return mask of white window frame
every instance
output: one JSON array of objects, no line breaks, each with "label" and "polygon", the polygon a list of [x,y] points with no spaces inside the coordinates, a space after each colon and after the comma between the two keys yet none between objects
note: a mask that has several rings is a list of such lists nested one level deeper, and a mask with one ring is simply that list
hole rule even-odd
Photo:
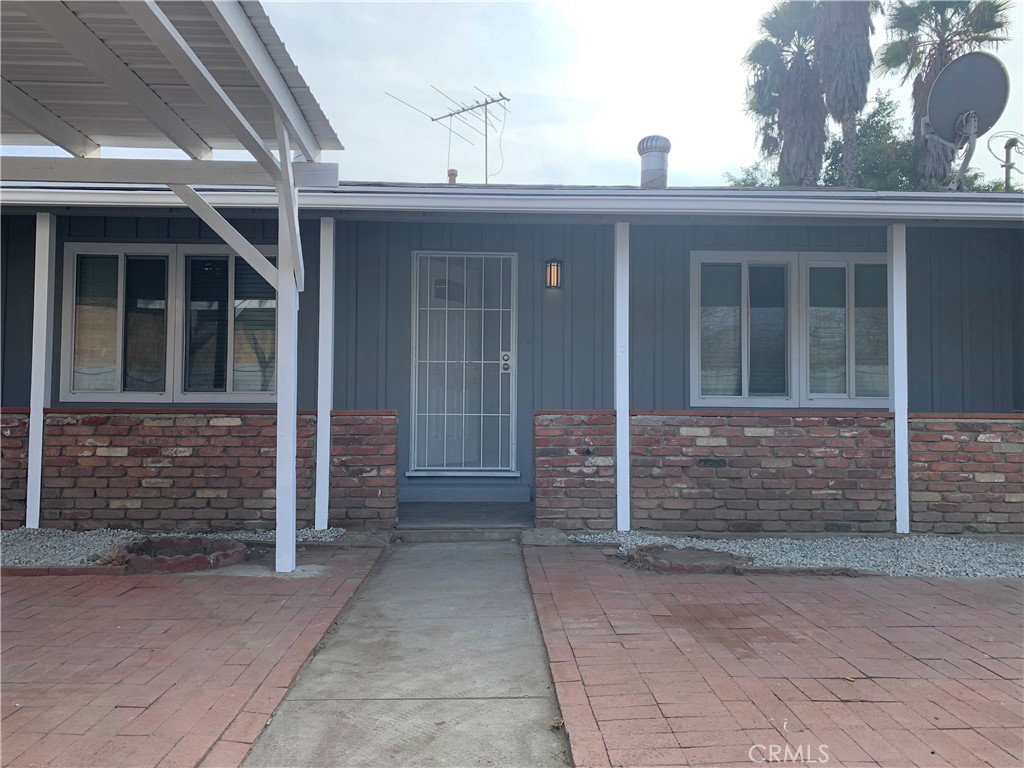
[{"label": "white window frame", "polygon": [[[691,407],[862,409],[892,409],[893,320],[892,267],[885,252],[693,251],[690,255],[690,403]],[[888,397],[864,397],[811,394],[809,380],[809,271],[812,266],[841,266],[847,269],[847,312],[855,311],[853,300],[855,265],[885,265],[887,269],[888,314],[889,392]],[[743,264],[741,299],[741,375],[744,394],[735,396],[701,395],[700,278],[702,264]],[[745,394],[748,386],[749,334],[748,328],[749,304],[747,269],[751,265],[785,265],[787,269],[787,342],[789,379],[787,396],[751,396]],[[851,388],[855,386],[853,322],[848,322],[847,381]]]},{"label": "white window frame", "polygon": [[[233,340],[232,333],[234,297],[233,286],[236,252],[222,244],[174,244],[88,242],[90,243],[65,243],[62,306],[60,396],[63,402],[160,403],[276,403],[276,369],[274,389],[268,392],[232,392],[230,388],[233,375],[232,355]],[[167,351],[165,389],[161,392],[124,392],[119,389],[123,386],[122,359],[123,354],[124,274],[125,257],[130,255],[167,257],[166,346]],[[229,329],[227,355],[227,392],[191,392],[184,389],[185,360],[184,355],[186,314],[185,290],[186,282],[185,267],[188,256],[204,256],[227,257],[229,266]],[[73,377],[74,330],[77,259],[78,255],[106,255],[119,257],[118,279],[117,352],[117,391],[76,391],[72,389]],[[276,257],[276,247],[259,247],[260,252],[269,257]]]}]

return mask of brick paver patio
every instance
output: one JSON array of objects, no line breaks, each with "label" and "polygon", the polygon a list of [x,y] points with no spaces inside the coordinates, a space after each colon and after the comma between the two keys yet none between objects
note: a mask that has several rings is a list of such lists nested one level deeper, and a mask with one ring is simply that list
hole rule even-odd
[{"label": "brick paver patio", "polygon": [[4,577],[0,586],[2,609],[0,760],[3,766],[60,766],[70,768],[130,766],[238,766],[261,731],[300,668],[379,557],[380,548],[322,549],[300,551],[299,564],[326,566],[322,574],[308,578],[167,575]]},{"label": "brick paver patio", "polygon": [[594,547],[540,548],[525,548],[526,563],[576,766],[750,765],[756,763],[923,767],[1020,766],[1024,760],[1022,582],[1012,580],[950,580],[868,577],[761,576],[757,577],[661,574],[628,568]]}]

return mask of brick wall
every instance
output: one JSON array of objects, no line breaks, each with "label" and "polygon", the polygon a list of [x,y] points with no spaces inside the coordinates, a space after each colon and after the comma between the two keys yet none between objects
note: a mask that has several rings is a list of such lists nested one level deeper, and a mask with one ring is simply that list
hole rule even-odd
[{"label": "brick wall", "polygon": [[954,533],[1024,533],[1024,417],[1014,414],[1003,417],[972,418],[968,415],[913,415],[910,421],[910,456],[911,530],[917,532]]},{"label": "brick wall", "polygon": [[691,412],[674,414],[644,413],[632,418],[632,507],[634,528],[684,532],[887,532],[895,529],[893,418],[870,414],[752,413]]},{"label": "brick wall", "polygon": [[5,410],[0,416],[0,524],[4,529],[24,526],[27,470],[28,415],[24,412]]},{"label": "brick wall", "polygon": [[398,502],[397,475],[397,414],[393,411],[368,411],[364,412],[332,412],[332,445],[329,516],[330,524],[354,528],[394,528],[397,520]]},{"label": "brick wall", "polygon": [[[275,527],[276,418],[272,412],[152,413],[72,411],[48,412],[45,423],[41,526],[84,529],[110,526],[157,530],[179,529],[194,530]],[[332,415],[332,439],[330,524],[351,527],[393,527],[397,511],[396,460],[397,418],[393,412],[340,412]],[[315,470],[315,416],[304,414],[298,417],[297,444],[297,514],[299,528],[314,524]],[[23,469],[19,480],[11,463],[11,494],[8,490],[8,448],[13,454],[24,439],[17,436],[24,427],[13,422],[9,428],[4,418],[4,508],[21,504],[16,524],[23,524],[24,512]]]},{"label": "brick wall", "polygon": [[598,529],[605,530],[613,529],[615,520],[614,413],[610,411],[537,413],[534,417],[536,526],[541,527],[556,527],[568,530]]}]

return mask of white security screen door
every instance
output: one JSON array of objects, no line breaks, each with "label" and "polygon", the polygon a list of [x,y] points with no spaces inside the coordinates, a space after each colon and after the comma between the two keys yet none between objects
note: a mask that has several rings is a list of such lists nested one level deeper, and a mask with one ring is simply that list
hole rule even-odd
[{"label": "white security screen door", "polygon": [[486,254],[419,252],[414,254],[413,387],[412,472],[470,475],[515,472],[516,341],[515,336],[515,253],[490,253]]}]

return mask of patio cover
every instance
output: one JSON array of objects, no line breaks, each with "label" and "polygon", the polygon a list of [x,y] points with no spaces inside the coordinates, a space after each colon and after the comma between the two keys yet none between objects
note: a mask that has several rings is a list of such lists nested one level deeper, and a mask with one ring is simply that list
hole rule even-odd
[{"label": "patio cover", "polygon": [[[278,291],[277,450],[277,570],[290,571],[295,568],[296,332],[298,293],[303,287],[303,263],[298,234],[297,186],[337,187],[338,165],[319,162],[321,150],[344,149],[259,3],[254,0],[192,2],[151,0],[56,2],[4,1],[0,7],[0,139],[5,144],[57,146],[72,157],[4,157],[0,172],[3,181],[162,184],[171,190]],[[37,213],[31,402],[26,526],[39,525],[43,408],[48,404],[55,237],[53,214]],[[273,265],[194,190],[193,185],[276,187],[279,216],[279,264]],[[180,150],[187,159],[113,159],[101,157],[103,146]],[[212,160],[214,150],[247,150],[252,161]]]}]

